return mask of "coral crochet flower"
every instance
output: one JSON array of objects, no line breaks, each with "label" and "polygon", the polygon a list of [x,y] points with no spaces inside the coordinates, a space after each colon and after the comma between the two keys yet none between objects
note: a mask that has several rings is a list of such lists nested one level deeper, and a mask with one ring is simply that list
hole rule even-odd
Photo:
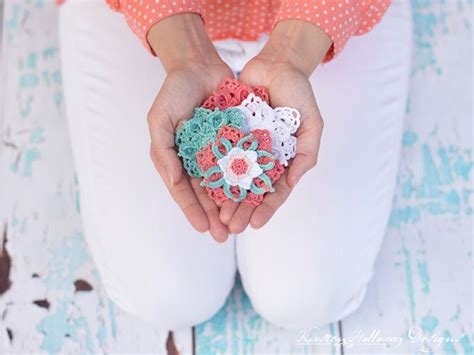
[{"label": "coral crochet flower", "polygon": [[273,185],[280,177],[284,170],[279,161],[275,159],[272,153],[272,144],[270,131],[263,129],[252,130],[247,136],[238,128],[224,125],[218,132],[216,141],[210,143],[196,154],[197,162],[203,173],[204,179],[201,185],[205,186],[211,199],[218,201],[232,200],[236,202],[242,202],[258,206],[262,201],[265,193],[274,191]]},{"label": "coral crochet flower", "polygon": [[254,94],[267,103],[269,103],[269,96],[267,90],[262,87],[252,87],[236,79],[226,78],[219,86],[217,91],[214,92],[202,105],[203,108],[213,110],[217,107],[221,110],[240,105],[250,94]]}]

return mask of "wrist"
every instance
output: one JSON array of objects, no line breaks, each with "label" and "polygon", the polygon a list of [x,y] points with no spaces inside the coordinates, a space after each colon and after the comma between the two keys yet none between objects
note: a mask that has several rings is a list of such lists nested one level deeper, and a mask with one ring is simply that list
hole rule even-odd
[{"label": "wrist", "polygon": [[168,72],[177,68],[190,65],[201,64],[209,65],[218,64],[222,62],[206,32],[203,22],[199,14],[191,13],[176,14],[156,23],[148,32],[147,39],[150,45],[162,63],[166,71]]},{"label": "wrist", "polygon": [[263,59],[277,65],[290,66],[308,76],[310,75],[323,59],[332,44],[331,38],[321,29],[315,25],[301,20],[283,20],[276,24],[270,37],[267,43],[258,56]]}]

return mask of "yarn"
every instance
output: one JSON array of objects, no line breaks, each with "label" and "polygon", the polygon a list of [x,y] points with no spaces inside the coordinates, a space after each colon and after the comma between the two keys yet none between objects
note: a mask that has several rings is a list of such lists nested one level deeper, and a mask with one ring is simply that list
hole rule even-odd
[{"label": "yarn", "polygon": [[252,87],[235,79],[227,78],[219,85],[217,90],[202,104],[202,107],[213,110],[217,107],[222,110],[232,107],[240,105],[244,99],[246,99],[250,94],[254,94],[260,97],[265,102],[269,103],[269,97],[266,89],[262,87]]},{"label": "yarn", "polygon": [[297,139],[294,135],[300,124],[300,114],[298,110],[288,107],[271,108],[267,90],[262,87],[253,87],[234,79],[226,78],[200,107],[195,109],[192,117],[182,123],[176,133],[175,142],[178,152],[183,161],[183,166],[190,176],[202,179],[201,186],[206,188],[209,198],[222,202],[228,200],[257,206],[262,202],[265,194],[275,190],[274,185],[284,172],[284,167],[296,154],[296,143]]},{"label": "yarn", "polygon": [[237,107],[245,116],[243,129],[244,134],[256,128],[267,129],[271,132],[272,138],[272,152],[282,165],[287,166],[289,160],[295,157],[296,153],[296,137],[293,135],[300,126],[300,114],[298,110],[287,107],[278,107],[274,109],[269,106],[264,100],[252,93]]},{"label": "yarn", "polygon": [[213,111],[203,108],[195,108],[193,118],[183,122],[182,126],[177,131],[175,137],[175,143],[178,148],[178,155],[182,158],[184,167],[190,176],[195,177],[202,177],[203,173],[196,161],[196,154],[202,147],[215,140],[219,129],[224,126],[241,129],[243,124],[243,117],[240,111],[235,108],[230,108],[223,111],[216,107]]},{"label": "yarn", "polygon": [[[216,140],[208,144],[196,154],[197,162],[200,167],[204,177],[201,186],[205,186],[211,199],[222,202],[228,200],[256,205],[260,204],[265,193],[274,191],[273,183],[277,181],[284,170],[281,164],[276,160],[271,152],[271,133],[267,130],[255,130],[246,135],[240,130],[234,127],[224,126],[219,130]],[[231,165],[237,160],[238,166]]]}]

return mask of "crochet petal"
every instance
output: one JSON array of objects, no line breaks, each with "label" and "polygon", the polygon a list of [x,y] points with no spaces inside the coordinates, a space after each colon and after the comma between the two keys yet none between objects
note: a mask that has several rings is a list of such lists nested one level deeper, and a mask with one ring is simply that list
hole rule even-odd
[{"label": "crochet petal", "polygon": [[258,163],[256,163],[251,166],[251,167],[248,175],[251,176],[252,179],[256,177],[257,177],[263,173],[263,169],[260,167]]}]

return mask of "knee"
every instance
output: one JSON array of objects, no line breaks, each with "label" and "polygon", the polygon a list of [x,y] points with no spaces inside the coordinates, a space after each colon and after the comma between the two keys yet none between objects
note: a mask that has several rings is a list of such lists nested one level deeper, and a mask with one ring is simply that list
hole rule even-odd
[{"label": "knee", "polygon": [[298,282],[290,282],[288,286],[281,283],[266,284],[262,282],[250,288],[247,291],[256,312],[273,324],[289,329],[299,329],[315,327],[321,327],[345,317],[357,309],[362,302],[366,289],[366,284],[361,285],[357,290],[346,290],[344,284],[326,283],[306,279]]},{"label": "knee", "polygon": [[173,282],[158,282],[155,284],[145,284],[141,287],[113,287],[110,285],[105,285],[106,291],[113,302],[122,310],[160,329],[167,330],[173,330],[190,327],[209,319],[224,305],[227,296],[231,288],[231,284],[225,287],[221,286],[217,286],[211,289],[206,288],[184,283],[179,280],[173,280]]}]

